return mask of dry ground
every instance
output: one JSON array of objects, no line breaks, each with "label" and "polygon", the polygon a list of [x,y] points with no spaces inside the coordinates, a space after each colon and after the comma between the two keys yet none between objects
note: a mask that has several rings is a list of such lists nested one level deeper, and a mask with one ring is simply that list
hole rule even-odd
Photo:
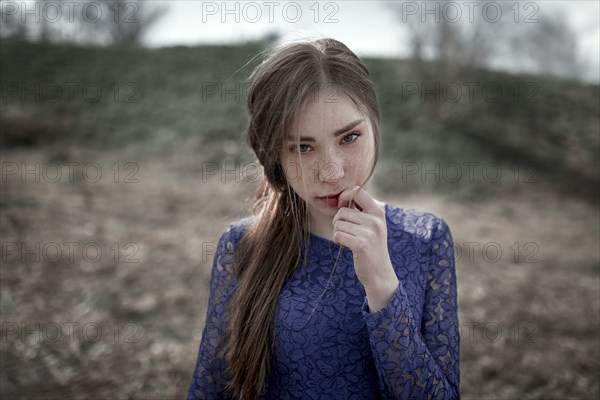
[{"label": "dry ground", "polygon": [[[196,359],[206,305],[213,246],[228,223],[242,216],[255,188],[254,184],[212,174],[203,182],[200,161],[171,158],[144,160],[124,151],[119,154],[91,153],[81,149],[45,149],[4,152],[2,159],[4,178],[10,165],[40,165],[40,182],[11,175],[2,184],[1,205],[2,265],[1,269],[2,355],[1,395],[3,399],[184,399]],[[577,199],[557,195],[543,183],[519,187],[493,198],[470,201],[436,195],[411,196],[401,192],[380,194],[379,199],[402,206],[432,211],[449,222],[456,246],[461,332],[461,392],[464,399],[596,399],[600,393],[599,372],[599,208]],[[103,175],[96,184],[82,180],[50,182],[55,172],[42,169],[51,162],[99,163]],[[138,182],[122,182],[130,172]],[[126,168],[127,161],[134,161],[139,169]],[[120,175],[115,183],[115,161]],[[81,167],[74,166],[75,175],[81,174]],[[97,248],[103,252],[95,262]],[[88,178],[96,173],[90,167]],[[74,249],[70,260],[69,246]]]}]

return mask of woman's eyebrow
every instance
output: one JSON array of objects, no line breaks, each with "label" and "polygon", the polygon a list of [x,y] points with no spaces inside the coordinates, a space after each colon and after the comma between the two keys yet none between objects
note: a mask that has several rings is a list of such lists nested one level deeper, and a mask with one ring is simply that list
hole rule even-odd
[{"label": "woman's eyebrow", "polygon": [[[353,121],[341,128],[336,130],[333,135],[336,137],[355,127],[364,121],[364,117]],[[298,141],[312,142],[316,142],[315,138],[306,136],[301,136]],[[297,140],[290,135],[288,135],[287,138],[288,141],[295,141]]]}]

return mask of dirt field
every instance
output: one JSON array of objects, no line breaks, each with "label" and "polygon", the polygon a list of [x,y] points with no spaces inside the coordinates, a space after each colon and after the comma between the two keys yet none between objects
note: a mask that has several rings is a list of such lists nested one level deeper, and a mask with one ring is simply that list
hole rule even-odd
[{"label": "dirt field", "polygon": [[[206,305],[213,246],[228,223],[244,215],[256,185],[217,174],[202,177],[201,159],[181,161],[175,155],[154,160],[139,158],[132,153],[108,154],[90,153],[78,148],[47,149],[17,150],[2,154],[1,228],[2,242],[1,292],[2,334],[1,387],[2,399],[184,399],[195,364]],[[558,193],[545,183],[517,186],[492,198],[470,201],[438,195],[412,195],[403,193],[400,185],[395,193],[377,193],[382,201],[433,212],[445,219],[452,230],[456,248],[461,332],[461,391],[463,399],[597,399],[600,393],[599,346],[600,287],[599,206]],[[22,166],[40,173],[38,183],[34,172],[21,177]],[[61,166],[62,179],[57,180],[52,164]],[[80,162],[73,166],[73,180],[69,175],[68,162]]]}]

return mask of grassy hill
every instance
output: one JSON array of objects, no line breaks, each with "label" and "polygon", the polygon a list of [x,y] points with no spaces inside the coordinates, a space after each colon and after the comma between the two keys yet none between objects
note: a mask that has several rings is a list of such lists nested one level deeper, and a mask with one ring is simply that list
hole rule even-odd
[{"label": "grassy hill", "polygon": [[[243,162],[253,159],[242,140],[247,118],[245,107],[245,80],[255,62],[251,58],[266,46],[259,41],[236,46],[209,46],[150,49],[135,47],[79,47],[68,45],[45,45],[2,39],[0,49],[2,92],[2,140],[4,147],[68,143],[99,149],[133,147],[146,156],[176,153],[180,157],[194,157],[208,153],[213,161],[229,157]],[[486,70],[466,69],[452,76],[445,75],[442,67],[431,62],[415,67],[411,60],[366,59],[380,101],[383,145],[376,180],[383,191],[392,190],[402,183],[404,190],[416,191],[429,190],[458,191],[479,195],[516,183],[540,180],[593,199],[597,197],[599,138],[599,86],[530,75],[514,75]],[[439,165],[438,182],[432,174],[420,175],[436,168],[436,161]],[[503,177],[495,182],[499,169]]]}]

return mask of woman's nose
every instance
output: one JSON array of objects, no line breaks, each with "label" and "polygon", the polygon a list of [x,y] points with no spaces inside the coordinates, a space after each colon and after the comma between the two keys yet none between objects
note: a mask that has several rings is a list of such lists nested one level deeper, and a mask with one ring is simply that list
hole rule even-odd
[{"label": "woman's nose", "polygon": [[344,170],[343,159],[336,154],[331,154],[325,158],[320,161],[319,166],[319,180],[322,182],[336,182],[344,177]]}]

